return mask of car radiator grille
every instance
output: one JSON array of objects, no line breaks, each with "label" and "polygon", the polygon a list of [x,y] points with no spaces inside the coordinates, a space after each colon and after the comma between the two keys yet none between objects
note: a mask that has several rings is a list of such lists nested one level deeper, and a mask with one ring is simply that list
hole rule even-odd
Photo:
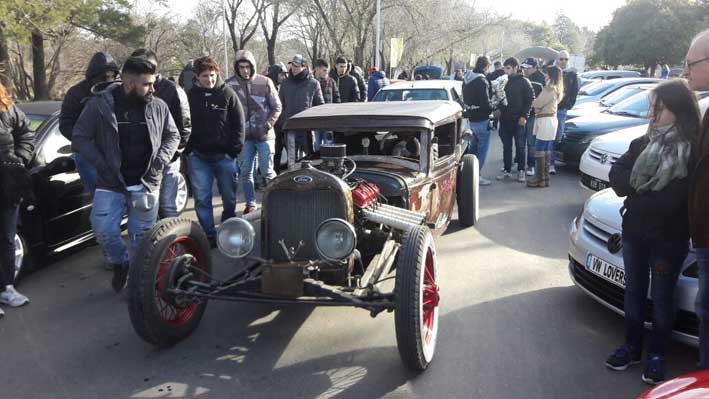
[{"label": "car radiator grille", "polygon": [[610,153],[604,152],[591,147],[589,150],[589,157],[602,164],[608,163],[613,164],[618,160],[618,157]]},{"label": "car radiator grille", "polygon": [[589,234],[593,239],[601,244],[606,247],[609,239],[614,233],[609,231],[598,224],[591,222],[588,218],[584,218],[583,228],[585,232]]},{"label": "car radiator grille", "polygon": [[[597,276],[588,271],[585,267],[572,258],[569,258],[573,265],[572,273],[577,283],[600,298],[601,300],[622,311],[624,308],[624,289]],[[678,310],[676,317],[674,330],[693,336],[698,336],[699,321],[697,317],[694,313],[683,310]],[[652,301],[648,300],[647,310],[645,320],[651,322]]]},{"label": "car radiator grille", "polygon": [[567,133],[564,137],[563,140],[564,142],[575,143],[579,142],[587,136],[582,134]]},{"label": "car radiator grille", "polygon": [[302,240],[304,244],[297,253],[294,260],[319,259],[314,242],[314,234],[320,223],[329,218],[339,218],[347,220],[346,204],[336,190],[320,190],[298,191],[280,190],[269,193],[266,206],[267,217],[266,236],[266,255],[275,261],[284,261],[288,260],[278,240],[283,239],[287,247],[298,247],[298,242]]}]

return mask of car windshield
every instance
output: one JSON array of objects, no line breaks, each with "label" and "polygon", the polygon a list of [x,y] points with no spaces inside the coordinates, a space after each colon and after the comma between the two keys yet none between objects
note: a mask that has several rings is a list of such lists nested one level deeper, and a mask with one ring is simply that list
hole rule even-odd
[{"label": "car windshield", "polygon": [[583,88],[579,91],[579,95],[597,96],[608,90],[610,88],[616,84],[611,81],[600,81],[600,82],[588,85]]},{"label": "car windshield", "polygon": [[612,114],[636,117],[641,118],[647,118],[649,114],[650,100],[650,95],[651,91],[645,89],[643,92],[635,94],[635,95],[615,105],[608,109],[608,112]]},{"label": "car windshield", "polygon": [[374,97],[373,101],[377,102],[398,101],[412,101],[435,100],[447,100],[449,99],[445,89],[393,89],[391,90],[380,90]]},{"label": "car windshield", "polygon": [[647,89],[635,87],[626,87],[618,90],[608,95],[601,100],[600,103],[603,106],[609,107],[613,106],[634,95]]}]

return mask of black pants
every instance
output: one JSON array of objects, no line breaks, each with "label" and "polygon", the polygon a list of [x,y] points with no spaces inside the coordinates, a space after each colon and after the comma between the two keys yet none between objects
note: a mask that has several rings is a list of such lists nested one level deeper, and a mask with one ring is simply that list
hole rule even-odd
[{"label": "black pants", "polygon": [[14,281],[15,269],[15,239],[17,224],[19,206],[0,207],[0,292],[4,290],[7,285],[12,285]]},{"label": "black pants", "polygon": [[284,147],[286,146],[285,133],[280,128],[276,128],[275,131],[276,137],[275,141],[274,164],[274,169],[277,174],[281,172],[283,168],[281,165],[281,159]]}]

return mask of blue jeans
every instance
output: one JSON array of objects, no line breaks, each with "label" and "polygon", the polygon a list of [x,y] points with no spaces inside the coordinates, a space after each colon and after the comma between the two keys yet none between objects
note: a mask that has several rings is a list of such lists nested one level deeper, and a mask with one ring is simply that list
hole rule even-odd
[{"label": "blue jeans", "polygon": [[17,222],[19,210],[19,206],[9,206],[0,209],[0,240],[0,292],[4,291],[6,286],[13,284],[15,275],[15,238],[17,227]]},{"label": "blue jeans", "polygon": [[645,315],[647,310],[647,302],[648,284],[651,283],[651,298],[653,302],[651,319],[652,323],[652,331],[648,350],[649,354],[664,355],[674,326],[675,312],[675,288],[682,265],[688,251],[688,241],[658,243],[634,234],[624,233],[622,239],[626,286],[624,300],[626,343],[632,346],[638,350],[642,350]]},{"label": "blue jeans", "polygon": [[[130,259],[135,253],[144,234],[154,226],[157,220],[158,210],[158,193],[150,193],[146,191],[130,192],[125,193],[103,190],[95,191],[93,206],[90,219],[96,238],[102,249],[106,262],[112,265],[127,265]],[[121,222],[127,211],[128,215],[128,231],[130,243],[130,256],[121,237]]]},{"label": "blue jeans", "polygon": [[[559,144],[564,136],[565,132],[565,123],[567,115],[568,110],[564,109],[557,109],[557,116],[558,124],[555,141],[555,144]],[[552,151],[551,156],[551,165],[554,166],[555,164],[555,153],[556,152]]]},{"label": "blue jeans", "polygon": [[161,217],[174,217],[178,216],[177,209],[177,205],[176,201],[177,197],[181,162],[179,158],[176,161],[169,164],[164,168],[160,191],[160,213]]},{"label": "blue jeans", "polygon": [[526,146],[524,126],[520,126],[516,120],[512,120],[500,119],[499,133],[503,144],[503,158],[505,171],[509,173],[512,169],[512,147],[514,141],[515,151],[515,162],[517,163],[518,171],[523,171],[525,168],[525,148]]},{"label": "blue jeans", "polygon": [[534,157],[536,137],[534,136],[533,131],[535,120],[535,116],[531,115],[529,118],[525,126],[525,133],[527,145],[527,166],[530,168],[535,167],[535,157]]},{"label": "blue jeans", "polygon": [[237,181],[238,177],[236,161],[223,154],[212,156],[200,155],[193,151],[188,158],[188,167],[195,203],[195,208],[199,222],[208,237],[216,237],[212,201],[212,194],[213,182],[215,178],[222,199],[223,209],[221,222],[235,216]]},{"label": "blue jeans", "polygon": [[246,203],[246,206],[256,206],[255,197],[254,180],[255,158],[258,158],[258,166],[267,183],[276,176],[273,163],[274,147],[274,141],[258,141],[246,140],[240,155],[239,165]]},{"label": "blue jeans", "polygon": [[314,140],[313,145],[315,153],[316,152],[320,151],[320,148],[322,144],[330,144],[332,141],[329,136],[330,136],[328,131],[315,131],[314,134]]},{"label": "blue jeans", "polygon": [[548,152],[552,151],[553,147],[554,141],[550,140],[549,141],[539,140],[535,140],[534,149],[534,151],[529,151],[533,154],[535,150],[536,151],[539,152]]},{"label": "blue jeans", "polygon": [[700,321],[699,334],[699,345],[700,359],[699,368],[705,370],[709,369],[709,248],[695,248],[696,255],[699,274],[699,288],[696,299],[695,310]]},{"label": "blue jeans", "polygon": [[90,163],[83,159],[80,154],[75,152],[72,156],[74,160],[76,169],[84,186],[85,190],[93,196],[96,187],[97,173],[96,168]]},{"label": "blue jeans", "polygon": [[479,162],[480,170],[482,170],[486,159],[489,147],[490,141],[489,120],[483,121],[470,121],[470,127],[476,139],[477,146],[469,145],[466,153],[475,154],[477,157]]}]

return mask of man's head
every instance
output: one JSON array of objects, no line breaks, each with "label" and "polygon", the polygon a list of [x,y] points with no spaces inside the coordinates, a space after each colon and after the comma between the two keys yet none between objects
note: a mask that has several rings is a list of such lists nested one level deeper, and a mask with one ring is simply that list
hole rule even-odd
[{"label": "man's head", "polygon": [[313,65],[314,67],[314,73],[316,78],[321,80],[326,78],[329,70],[329,64],[326,60],[322,59],[316,59]]},{"label": "man's head", "polygon": [[246,80],[250,80],[253,74],[252,67],[251,63],[249,61],[245,60],[241,60],[237,61],[235,66],[236,72],[242,79]]},{"label": "man's head", "polygon": [[529,77],[530,76],[538,71],[538,63],[536,59],[532,58],[528,58],[522,63],[521,67],[523,72],[525,76]]},{"label": "man's head", "polygon": [[704,91],[709,90],[709,30],[705,30],[696,36],[692,42],[686,56],[683,75],[687,78],[691,89],[697,91]]},{"label": "man's head", "polygon": [[338,56],[335,62],[335,68],[338,75],[338,76],[342,76],[348,73],[348,63],[347,59],[343,56]]},{"label": "man's head", "polygon": [[508,76],[508,77],[512,77],[518,74],[519,70],[519,62],[515,57],[511,57],[507,59],[503,63],[505,74],[509,75]]},{"label": "man's head", "polygon": [[499,70],[502,69],[502,63],[500,61],[496,61],[495,63],[494,61],[494,68],[495,70]]},{"label": "man's head", "polygon": [[93,84],[116,80],[120,69],[114,59],[108,53],[102,52],[97,52],[92,57],[87,67],[85,74],[86,79],[90,81]]},{"label": "man's head", "polygon": [[563,50],[557,53],[556,64],[560,69],[565,70],[568,66],[569,57],[569,53],[567,51]]},{"label": "man's head", "polygon": [[140,48],[132,52],[130,57],[144,57],[155,66],[156,74],[159,70],[159,64],[157,56],[155,52],[150,49]]},{"label": "man's head", "polygon": [[289,63],[290,67],[291,74],[294,76],[299,74],[303,72],[307,67],[307,64],[303,56],[299,54],[295,54]]},{"label": "man's head", "polygon": [[194,60],[193,67],[194,72],[197,77],[197,81],[200,87],[210,89],[216,87],[217,77],[220,70],[219,66],[214,59],[208,56],[204,56]]},{"label": "man's head", "polygon": [[147,103],[151,101],[154,91],[154,86],[156,70],[155,65],[153,64],[144,57],[129,57],[124,64],[121,72],[123,81],[122,85],[125,93],[129,98]]},{"label": "man's head", "polygon": [[486,56],[479,56],[476,60],[475,67],[475,71],[479,73],[487,73],[488,69],[490,65],[490,61],[488,57]]}]

